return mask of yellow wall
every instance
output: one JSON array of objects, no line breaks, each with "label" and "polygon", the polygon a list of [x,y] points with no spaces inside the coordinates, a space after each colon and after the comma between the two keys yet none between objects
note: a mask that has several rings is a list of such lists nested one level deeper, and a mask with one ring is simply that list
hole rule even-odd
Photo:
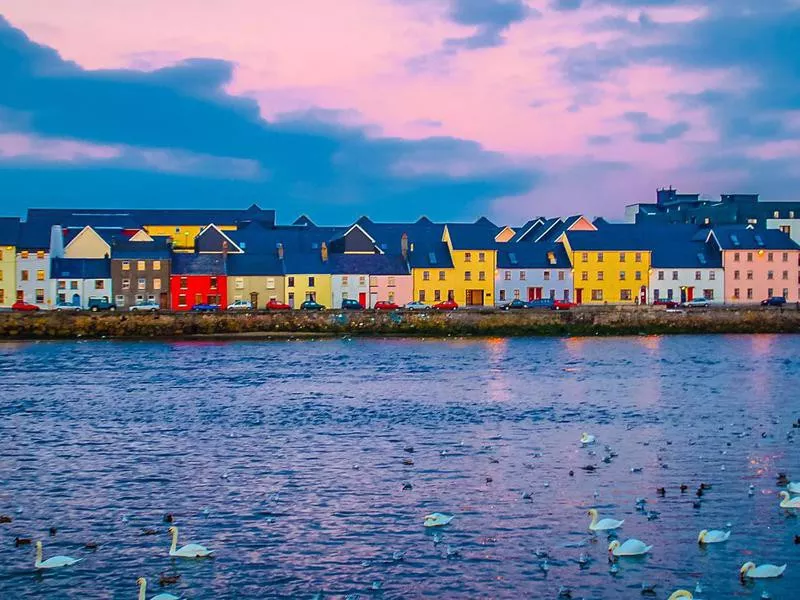
[{"label": "yellow wall", "polygon": [[[634,304],[636,299],[640,294],[641,286],[648,287],[651,256],[649,251],[614,250],[594,251],[576,251],[568,248],[574,271],[573,276],[574,285],[573,298],[578,299],[578,289],[582,289],[582,304]],[[630,299],[622,300],[622,290],[630,290]],[[593,299],[593,290],[599,290],[602,294],[602,299]],[[635,261],[637,252],[640,257],[640,262]],[[620,272],[624,272],[624,280],[620,278]],[[624,253],[624,262],[620,259]]]},{"label": "yellow wall", "polygon": [[110,255],[110,247],[95,231],[90,228],[85,228],[65,247],[64,252],[65,258],[73,258],[100,259]]},{"label": "yellow wall", "polygon": [[[206,225],[146,225],[144,228],[150,236],[168,236],[173,238],[175,250],[193,250],[194,246],[195,238]],[[216,225],[221,231],[236,231],[236,225]]]},{"label": "yellow wall", "polygon": [[0,306],[5,307],[10,307],[16,300],[16,248],[13,246],[0,246],[0,271],[1,275],[0,280],[0,290],[2,290],[2,299],[0,302]]},{"label": "yellow wall", "polygon": [[[250,301],[252,292],[258,293],[257,304],[257,308],[264,308],[264,306],[272,297],[281,302],[285,302],[285,289],[284,285],[285,279],[283,275],[249,276],[228,275],[227,279],[228,293],[228,301],[231,303],[238,299]],[[269,288],[269,283],[274,284]]]},{"label": "yellow wall", "polygon": [[[413,287],[413,296],[414,300],[420,300],[428,304],[432,304],[448,299],[448,291],[453,290],[454,298],[457,290],[455,280],[456,278],[454,269],[450,268],[416,268],[412,269]],[[444,279],[440,279],[440,273],[444,275]],[[427,281],[425,275],[426,271],[428,276]],[[422,296],[419,291],[423,292]]]},{"label": "yellow wall", "polygon": [[496,251],[487,249],[453,250],[447,227],[445,227],[442,241],[447,243],[453,264],[453,277],[449,283],[453,284],[448,288],[454,290],[454,300],[461,306],[468,305],[467,298],[467,290],[479,290],[483,292],[482,302],[473,299],[472,304],[494,306],[494,279],[496,264]]},{"label": "yellow wall", "polygon": [[[293,305],[289,300],[289,294],[294,293],[294,299],[293,307],[298,309],[304,300],[306,300],[306,294],[313,291],[316,295],[316,301],[330,309],[332,305],[332,283],[330,274],[287,274],[285,280],[285,286],[286,296],[284,300],[287,304]],[[309,278],[314,277],[314,286],[309,286]],[[294,285],[290,287],[290,278],[294,278]]]}]

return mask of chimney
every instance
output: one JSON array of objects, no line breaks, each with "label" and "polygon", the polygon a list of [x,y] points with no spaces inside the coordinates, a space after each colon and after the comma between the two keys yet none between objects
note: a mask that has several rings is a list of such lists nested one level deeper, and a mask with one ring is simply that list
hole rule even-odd
[{"label": "chimney", "polygon": [[283,260],[284,258],[284,249],[283,244],[279,242],[276,246],[277,250],[277,255],[279,260]]},{"label": "chimney", "polygon": [[328,261],[328,250],[327,246],[325,242],[322,242],[320,249],[321,255],[321,259],[324,263]]},{"label": "chimney", "polygon": [[401,237],[401,253],[404,259],[408,258],[407,257],[408,251],[408,237],[406,233],[403,233]]},{"label": "chimney", "polygon": [[50,245],[49,252],[51,258],[62,258],[64,255],[64,248],[63,229],[58,225],[51,226]]},{"label": "chimney", "polygon": [[227,241],[223,241],[222,246],[222,257],[224,262],[227,258],[228,254],[228,243]]},{"label": "chimney", "polygon": [[556,264],[556,260],[554,252],[550,251],[547,252],[547,257],[550,264],[552,265]]}]

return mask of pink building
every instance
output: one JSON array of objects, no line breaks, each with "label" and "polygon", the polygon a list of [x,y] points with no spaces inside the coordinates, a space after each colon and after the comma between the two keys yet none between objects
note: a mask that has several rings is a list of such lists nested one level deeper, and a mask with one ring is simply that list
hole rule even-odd
[{"label": "pink building", "polygon": [[411,274],[382,275],[372,275],[370,278],[370,306],[373,307],[377,301],[386,301],[393,302],[402,306],[413,300],[413,278]]},{"label": "pink building", "polygon": [[789,302],[797,302],[800,298],[800,247],[785,233],[779,230],[767,229],[755,229],[750,226],[720,226],[712,229],[708,234],[707,240],[715,244],[721,250],[724,275],[725,302],[736,304],[753,304],[774,296],[783,296]]}]

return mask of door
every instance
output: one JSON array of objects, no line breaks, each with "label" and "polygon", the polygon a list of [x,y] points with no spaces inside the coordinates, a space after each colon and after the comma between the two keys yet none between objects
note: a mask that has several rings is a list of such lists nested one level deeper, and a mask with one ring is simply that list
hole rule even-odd
[{"label": "door", "polygon": [[18,301],[24,301],[24,291],[22,290],[17,290],[16,295],[17,302]]},{"label": "door", "polygon": [[287,303],[290,307],[292,309],[296,308],[295,307],[295,297],[294,292],[289,292],[287,298]]},{"label": "door", "polygon": [[645,286],[641,286],[640,289],[639,303],[643,305],[648,303],[647,302],[647,287]]},{"label": "door", "polygon": [[483,290],[466,290],[466,304],[470,306],[482,306],[484,303],[484,294]]},{"label": "door", "polygon": [[194,304],[202,304],[203,302],[203,295],[200,293],[196,293],[195,295],[195,299]]},{"label": "door", "polygon": [[161,292],[160,295],[159,300],[159,304],[160,308],[165,310],[169,308],[168,296],[166,292]]},{"label": "door", "polygon": [[80,298],[79,294],[73,294],[71,304],[74,306],[79,306],[81,305]]},{"label": "door", "polygon": [[576,304],[582,304],[582,300],[583,290],[582,288],[576,288],[575,293],[575,300]]},{"label": "door", "polygon": [[359,303],[364,307],[368,307],[367,300],[367,294],[364,292],[359,292],[358,299]]},{"label": "door", "polygon": [[692,286],[687,288],[687,301],[689,301],[693,300],[694,296],[694,287]]},{"label": "door", "polygon": [[258,292],[251,292],[250,295],[250,301],[254,310],[258,308]]},{"label": "door", "polygon": [[535,288],[531,287],[527,287],[527,301],[531,301],[535,299]]}]

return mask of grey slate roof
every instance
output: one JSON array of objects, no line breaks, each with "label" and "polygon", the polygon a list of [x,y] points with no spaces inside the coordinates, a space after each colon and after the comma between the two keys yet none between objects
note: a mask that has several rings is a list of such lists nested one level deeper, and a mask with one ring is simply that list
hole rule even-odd
[{"label": "grey slate roof", "polygon": [[596,251],[635,250],[646,251],[651,249],[646,229],[635,225],[627,224],[611,224],[605,223],[595,231],[572,231],[565,233],[571,247],[574,251]]},{"label": "grey slate roof", "polygon": [[284,275],[284,264],[278,257],[276,252],[269,254],[257,254],[249,253],[228,255],[227,274],[231,276],[250,276],[273,275]]},{"label": "grey slate roof", "polygon": [[753,229],[740,225],[727,225],[710,228],[714,237],[723,250],[796,250],[800,248],[786,233],[776,229]]},{"label": "grey slate roof", "polygon": [[331,274],[356,274],[379,275],[409,275],[410,271],[406,262],[400,255],[362,254],[331,254],[330,259]]},{"label": "grey slate roof", "polygon": [[17,242],[17,248],[23,250],[49,250],[50,242],[51,226],[45,222],[21,222],[19,226],[19,232]]},{"label": "grey slate roof", "polygon": [[[497,269],[566,269],[571,268],[571,263],[563,244],[541,243],[523,243],[508,243],[501,246],[497,253]],[[555,263],[551,264],[548,257],[549,252],[553,252]]]},{"label": "grey slate roof", "polygon": [[226,275],[226,263],[221,254],[174,253],[172,259],[172,264],[171,271],[173,275]]},{"label": "grey slate roof", "polygon": [[7,245],[16,246],[19,238],[20,220],[18,217],[0,217],[0,245]]},{"label": "grey slate roof", "polygon": [[111,249],[111,259],[117,259],[166,260],[171,258],[171,248],[169,242],[169,238],[162,236],[154,236],[152,242],[146,241],[135,242],[125,238],[116,238],[112,240]]}]

